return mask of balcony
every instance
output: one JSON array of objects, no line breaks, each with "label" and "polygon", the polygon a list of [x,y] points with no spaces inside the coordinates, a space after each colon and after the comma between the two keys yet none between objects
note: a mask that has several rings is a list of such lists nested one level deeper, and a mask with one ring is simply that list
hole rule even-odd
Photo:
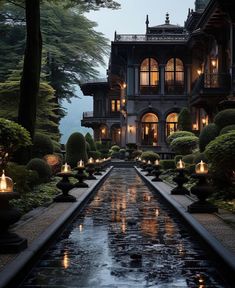
[{"label": "balcony", "polygon": [[107,121],[108,120],[112,122],[114,123],[112,124],[119,123],[120,123],[120,112],[118,113],[111,113],[107,115],[104,116],[100,115],[94,115],[93,111],[85,111],[87,112],[83,112],[83,117],[81,121],[81,126],[87,127],[90,128],[94,128],[106,123]]},{"label": "balcony", "polygon": [[224,100],[227,95],[229,94],[230,88],[230,75],[228,74],[217,74],[213,73],[213,74],[206,73],[201,75],[195,83],[191,94],[191,105],[196,106],[204,106],[202,105],[216,106],[220,101]]},{"label": "balcony", "polygon": [[114,41],[117,42],[171,42],[169,43],[176,42],[186,42],[189,36],[187,33],[179,34],[174,33],[170,34],[171,33],[166,33],[164,34],[115,34],[115,38]]}]

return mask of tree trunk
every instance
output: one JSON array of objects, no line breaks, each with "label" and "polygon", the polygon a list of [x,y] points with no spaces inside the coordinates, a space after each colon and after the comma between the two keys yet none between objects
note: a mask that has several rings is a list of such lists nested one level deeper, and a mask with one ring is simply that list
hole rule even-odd
[{"label": "tree trunk", "polygon": [[26,44],[24,59],[23,71],[20,86],[20,98],[18,114],[18,122],[24,127],[28,130],[33,140],[35,129],[37,106],[37,101],[39,89],[40,80],[42,49],[42,41],[40,27],[40,0],[25,0],[26,18],[26,29],[27,33]]}]

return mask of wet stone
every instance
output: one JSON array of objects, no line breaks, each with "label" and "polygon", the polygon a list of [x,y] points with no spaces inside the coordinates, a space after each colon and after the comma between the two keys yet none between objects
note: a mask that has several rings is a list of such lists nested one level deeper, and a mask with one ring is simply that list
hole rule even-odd
[{"label": "wet stone", "polygon": [[230,287],[224,281],[219,268],[216,263],[209,259],[206,253],[198,242],[173,211],[160,199],[150,191],[132,168],[122,169],[115,168],[94,197],[61,236],[46,252],[32,270],[21,287],[64,287],[68,288],[87,287],[93,288],[106,287],[126,287],[162,287],[166,288],[183,287],[218,287]]}]

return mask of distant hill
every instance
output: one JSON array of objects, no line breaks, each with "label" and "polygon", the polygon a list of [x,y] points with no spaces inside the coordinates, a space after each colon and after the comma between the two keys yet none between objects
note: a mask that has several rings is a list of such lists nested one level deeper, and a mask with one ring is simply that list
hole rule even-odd
[{"label": "distant hill", "polygon": [[93,98],[88,96],[84,96],[81,91],[79,87],[78,86],[77,95],[81,98],[73,98],[71,104],[66,101],[63,102],[63,107],[67,109],[67,116],[66,116],[61,120],[60,127],[60,132],[63,134],[61,138],[61,143],[65,144],[66,143],[69,136],[74,132],[80,132],[84,134],[88,132],[90,132],[93,136],[93,130],[89,128],[83,127],[81,127],[81,121],[83,112],[88,111],[92,111],[93,109]]}]

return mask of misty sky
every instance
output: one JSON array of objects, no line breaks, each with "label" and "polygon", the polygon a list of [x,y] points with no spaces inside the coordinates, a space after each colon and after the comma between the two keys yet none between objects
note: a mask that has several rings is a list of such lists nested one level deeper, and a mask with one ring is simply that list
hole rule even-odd
[{"label": "misty sky", "polygon": [[[170,15],[170,23],[183,26],[188,14],[188,8],[194,9],[194,0],[115,0],[121,4],[121,9],[118,10],[102,9],[98,11],[86,13],[86,17],[97,23],[96,30],[103,33],[111,42],[114,38],[114,33],[116,30],[118,34],[145,34],[145,25],[146,15],[149,14],[149,26],[154,26],[162,24],[165,22],[165,15],[168,11]],[[81,126],[82,111],[92,111],[92,97],[86,96],[84,97],[79,88],[77,94],[82,98],[77,100],[75,97],[71,104],[65,102],[64,105],[67,109],[68,114],[61,122],[60,128],[63,135],[61,141],[61,142],[65,144],[70,134],[74,132],[79,132],[86,133],[87,129]],[[98,67],[102,78],[105,77],[107,67]],[[108,57],[105,62],[108,63]]]}]

